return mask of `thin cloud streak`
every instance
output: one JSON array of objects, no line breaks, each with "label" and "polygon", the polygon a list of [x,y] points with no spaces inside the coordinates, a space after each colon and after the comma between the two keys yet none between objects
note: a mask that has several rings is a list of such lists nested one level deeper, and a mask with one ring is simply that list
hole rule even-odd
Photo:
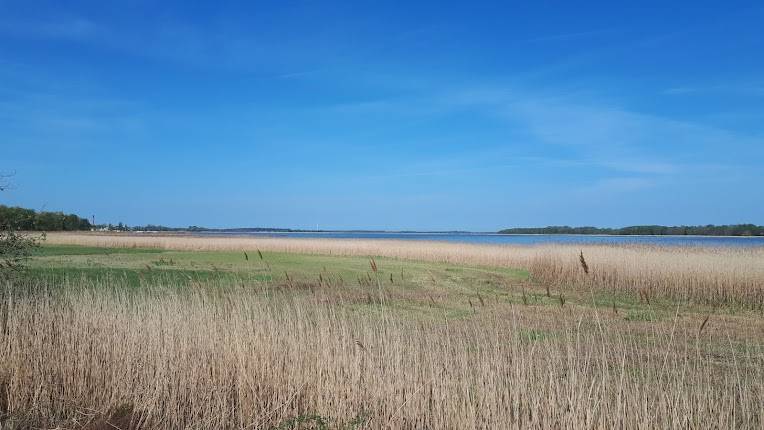
[{"label": "thin cloud streak", "polygon": [[590,37],[610,34],[624,30],[620,28],[605,28],[601,29],[575,32],[546,35],[522,40],[528,42],[540,42],[555,41],[568,40],[586,37]]},{"label": "thin cloud streak", "polygon": [[764,96],[764,84],[760,83],[752,82],[750,83],[743,83],[731,85],[727,84],[721,85],[695,86],[679,86],[666,89],[662,93],[666,95],[697,95],[720,94],[729,94],[741,96],[752,96],[759,97]]}]

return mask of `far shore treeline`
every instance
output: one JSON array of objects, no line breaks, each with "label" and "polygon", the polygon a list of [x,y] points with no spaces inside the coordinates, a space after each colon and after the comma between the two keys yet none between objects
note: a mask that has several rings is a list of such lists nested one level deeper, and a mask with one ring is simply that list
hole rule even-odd
[{"label": "far shore treeline", "polygon": [[90,222],[86,219],[73,214],[65,214],[62,212],[55,212],[37,211],[30,209],[0,205],[0,228],[11,228],[15,230],[34,231],[74,231],[91,230],[92,226]]},{"label": "far shore treeline", "polygon": [[[172,232],[216,232],[239,233],[266,232],[388,232],[379,230],[307,230],[283,228],[237,228],[219,229],[194,226],[186,227],[168,227],[160,225],[130,226],[123,223],[94,225],[87,219],[76,215],[59,212],[36,211],[32,209],[0,205],[0,228],[30,231],[78,231],[97,230],[101,231]],[[523,228],[512,228],[500,230],[498,234],[553,234],[604,235],[680,235],[733,236],[764,236],[764,227],[751,224],[739,224],[735,225],[675,226],[648,225],[613,228],[554,226]],[[453,231],[443,232],[429,231],[426,233],[470,233],[463,231]],[[403,233],[415,231],[396,231],[393,233]]]},{"label": "far shore treeline", "polygon": [[751,224],[730,225],[682,226],[665,226],[655,225],[633,226],[618,228],[579,227],[559,226],[554,226],[534,228],[512,228],[499,231],[500,234],[569,234],[592,235],[695,235],[718,236],[764,236],[764,227]]}]

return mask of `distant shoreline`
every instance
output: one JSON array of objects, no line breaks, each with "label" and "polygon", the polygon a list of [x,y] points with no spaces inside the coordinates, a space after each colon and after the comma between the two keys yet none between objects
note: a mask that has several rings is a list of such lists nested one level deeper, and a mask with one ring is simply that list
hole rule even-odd
[{"label": "distant shoreline", "polygon": [[[138,231],[59,231],[54,233],[73,234],[143,236],[151,236],[226,237],[281,236],[287,238],[291,235],[304,235],[327,236],[331,239],[338,239],[330,236],[335,234],[380,236],[389,235],[412,236],[439,236],[514,237],[558,237],[585,238],[589,237],[610,238],[665,238],[680,239],[684,238],[691,239],[738,239],[763,240],[764,236],[722,235],[711,235],[631,234],[610,234],[600,233],[596,234],[568,233],[507,233],[485,232],[438,232],[360,231],[356,230],[348,231],[339,230],[313,231],[237,231],[207,230],[201,231],[183,230],[165,231],[142,230]],[[359,237],[349,237],[341,239],[360,240],[365,238]],[[311,237],[293,237],[309,239]]]},{"label": "distant shoreline", "polygon": [[[668,234],[616,234],[598,233],[594,234],[576,233],[508,233],[486,232],[447,232],[437,231],[433,232],[403,231],[373,231],[351,230],[294,231],[218,231],[211,230],[207,231],[181,231],[185,233],[198,234],[271,234],[277,235],[282,234],[360,234],[390,234],[413,235],[468,235],[491,236],[559,236],[604,237],[674,237],[678,238],[687,237],[730,238],[764,238],[764,235],[711,235],[689,234],[684,235]],[[132,231],[131,233],[164,233],[160,231]]]}]

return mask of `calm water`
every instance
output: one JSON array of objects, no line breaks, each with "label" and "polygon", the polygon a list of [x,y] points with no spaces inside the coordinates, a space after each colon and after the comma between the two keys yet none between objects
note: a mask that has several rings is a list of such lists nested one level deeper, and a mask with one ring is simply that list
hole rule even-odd
[{"label": "calm water", "polygon": [[205,233],[205,235],[241,235],[261,237],[320,238],[365,239],[423,240],[468,243],[493,244],[541,244],[552,243],[575,244],[647,244],[681,246],[722,246],[743,247],[764,246],[764,237],[720,237],[698,236],[619,236],[597,235],[505,235],[482,233],[380,233],[362,232],[286,233],[216,233]]}]

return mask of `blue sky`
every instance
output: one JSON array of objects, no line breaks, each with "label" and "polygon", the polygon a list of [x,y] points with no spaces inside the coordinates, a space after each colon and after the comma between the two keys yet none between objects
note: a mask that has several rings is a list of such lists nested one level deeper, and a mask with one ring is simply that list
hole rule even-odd
[{"label": "blue sky", "polygon": [[634,4],[563,2],[251,2],[197,5],[190,2],[49,2],[0,0],[0,171],[15,172],[12,190],[0,194],[0,203],[95,216],[97,222],[221,227],[250,226],[392,229],[462,229],[488,231],[510,226],[764,223],[764,6],[759,2],[639,2]]}]

